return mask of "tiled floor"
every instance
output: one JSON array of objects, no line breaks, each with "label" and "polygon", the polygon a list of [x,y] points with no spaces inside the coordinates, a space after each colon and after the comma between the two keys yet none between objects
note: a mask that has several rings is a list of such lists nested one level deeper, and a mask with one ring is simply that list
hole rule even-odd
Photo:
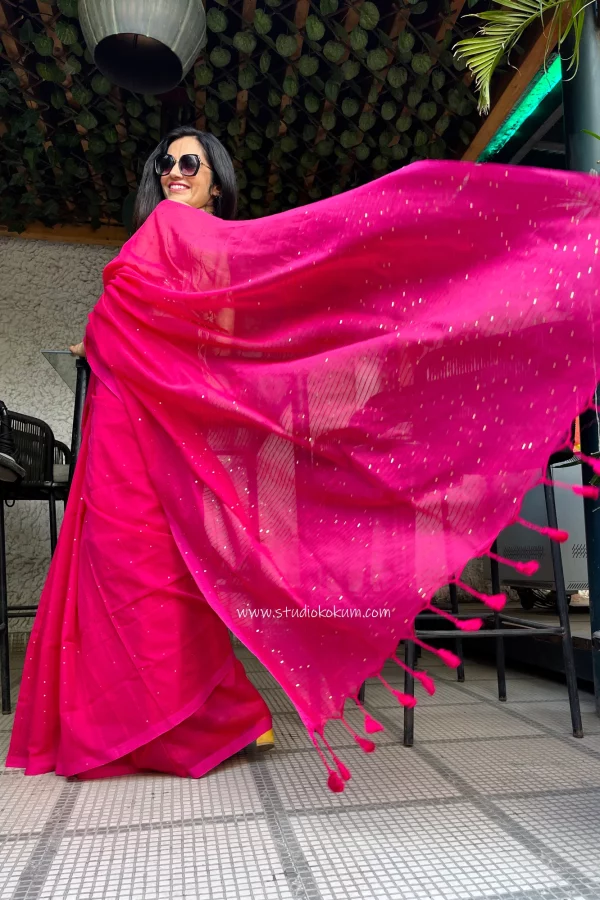
[{"label": "tiled floor", "polygon": [[[274,711],[278,742],[276,752],[254,759],[237,757],[199,782],[151,775],[91,782],[73,782],[50,775],[31,779],[13,770],[0,770],[0,900],[285,900],[594,900],[600,900],[600,722],[590,695],[581,694],[586,738],[572,739],[565,687],[518,672],[508,677],[508,704],[496,700],[494,669],[467,663],[465,685],[455,683],[455,674],[426,659],[439,684],[435,698],[422,697],[416,711],[415,747],[402,747],[402,713],[379,683],[367,686],[366,705],[386,726],[375,755],[362,754],[340,725],[331,726],[330,740],[354,775],[342,795],[327,791],[323,769],[290,703],[256,661],[242,649],[238,653]],[[5,754],[12,721],[0,717],[0,753]],[[351,722],[357,728],[361,718],[353,712]],[[387,674],[398,684],[398,669]]]}]

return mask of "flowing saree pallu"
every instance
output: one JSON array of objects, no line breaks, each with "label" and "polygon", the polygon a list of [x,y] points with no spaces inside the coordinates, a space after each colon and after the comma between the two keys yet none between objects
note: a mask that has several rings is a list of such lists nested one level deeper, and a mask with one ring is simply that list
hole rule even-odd
[{"label": "flowing saree pallu", "polygon": [[[181,560],[212,610],[268,668],[294,703],[330,772],[329,786],[338,791],[349,772],[330,752],[323,730],[328,718],[338,718],[365,678],[378,674],[436,590],[458,576],[468,560],[486,553],[502,528],[516,520],[523,494],[539,480],[551,453],[565,443],[573,417],[588,405],[598,378],[594,338],[599,309],[600,184],[588,176],[462,164],[417,164],[361,188],[314,205],[250,222],[224,222],[172,201],[163,202],[105,271],[105,289],[85,332],[89,359],[97,381],[118,396],[131,422],[144,465]],[[151,632],[169,628],[169,611],[142,624]],[[140,554],[159,572],[162,558],[147,554],[147,539],[140,528]],[[39,684],[24,694],[22,718],[30,716]],[[114,688],[122,675],[117,664],[108,678]],[[67,681],[64,690],[67,710],[75,688]],[[125,569],[117,541],[109,551]],[[107,635],[103,654],[119,637]],[[434,690],[426,675],[418,673],[426,688]],[[356,734],[364,750],[373,745]],[[119,490],[106,478],[106,491]]]}]

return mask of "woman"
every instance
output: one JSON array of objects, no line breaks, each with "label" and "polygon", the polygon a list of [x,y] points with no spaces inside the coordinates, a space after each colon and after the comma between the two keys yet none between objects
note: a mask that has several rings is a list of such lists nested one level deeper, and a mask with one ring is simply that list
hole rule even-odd
[{"label": "woman", "polygon": [[[56,556],[42,599],[31,640],[8,764],[26,767],[27,775],[46,772],[92,778],[150,769],[197,777],[244,748],[271,749],[274,741],[270,712],[233,653],[227,629],[203,598],[184,563],[154,491],[132,423],[119,398],[117,387],[91,378],[85,428],[85,447]],[[146,162],[136,203],[134,227],[139,228],[163,198],[230,220],[236,213],[237,191],[233,166],[225,149],[214,136],[183,127],[168,134]],[[73,688],[73,697],[50,699],[39,720],[39,697],[28,695],[27,683],[45,673],[56,675],[56,664],[77,679],[53,684],[63,694]],[[56,660],[53,640],[76,642],[79,661]],[[83,342],[70,350],[77,355],[86,355]],[[65,622],[61,622],[66,584],[67,596]],[[118,678],[110,677],[111,668],[119,672]],[[109,482],[114,493],[105,492]]]},{"label": "woman", "polygon": [[[8,765],[91,778],[148,769],[198,776],[271,729],[269,713],[233,658],[225,626],[237,634],[282,685],[302,718],[329,773],[328,786],[339,792],[350,773],[325,739],[326,721],[337,717],[367,753],[375,748],[345,718],[344,703],[395,654],[399,640],[412,637],[414,618],[469,560],[487,552],[501,529],[515,520],[523,494],[539,480],[551,453],[563,443],[573,418],[589,404],[600,376],[595,358],[600,238],[600,185],[588,176],[444,163],[414,165],[317,205],[250,222],[226,221],[235,211],[233,173],[224,151],[210,135],[178,130],[163,140],[146,165],[137,208],[138,231],[104,272],[104,292],[90,316],[84,344],[93,374],[86,410],[82,448],[64,524],[30,642]],[[429,692],[434,688],[425,673],[416,673]],[[366,732],[380,728],[367,715]]]}]

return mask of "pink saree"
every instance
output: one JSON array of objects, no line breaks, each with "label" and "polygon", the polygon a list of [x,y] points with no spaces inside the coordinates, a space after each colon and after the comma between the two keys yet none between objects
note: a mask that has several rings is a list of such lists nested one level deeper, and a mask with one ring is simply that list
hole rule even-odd
[{"label": "pink saree", "polygon": [[[462,164],[423,163],[310,207],[255,221],[225,222],[171,201],[163,202],[104,272],[104,292],[91,315],[85,339],[93,377],[73,492],[31,638],[8,762],[33,774],[47,771],[91,777],[149,769],[199,776],[270,727],[269,711],[233,657],[226,629],[237,635],[281,684],[313,737],[336,791],[349,773],[327,746],[325,722],[343,716],[344,705],[413,632],[414,618],[469,560],[486,553],[502,528],[516,520],[522,497],[540,478],[550,454],[564,444],[573,418],[588,406],[599,378],[594,335],[599,312],[600,184],[590,176]],[[373,744],[356,734],[365,750]]]}]

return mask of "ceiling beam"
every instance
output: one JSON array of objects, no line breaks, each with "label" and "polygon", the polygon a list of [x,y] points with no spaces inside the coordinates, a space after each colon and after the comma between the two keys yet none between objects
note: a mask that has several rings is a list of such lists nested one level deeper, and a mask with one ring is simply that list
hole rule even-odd
[{"label": "ceiling beam", "polygon": [[556,33],[550,23],[544,30],[540,30],[537,37],[521,60],[494,103],[492,109],[461,158],[466,161],[476,161],[482,152],[488,145],[523,95],[544,64],[546,58],[556,45]]}]

